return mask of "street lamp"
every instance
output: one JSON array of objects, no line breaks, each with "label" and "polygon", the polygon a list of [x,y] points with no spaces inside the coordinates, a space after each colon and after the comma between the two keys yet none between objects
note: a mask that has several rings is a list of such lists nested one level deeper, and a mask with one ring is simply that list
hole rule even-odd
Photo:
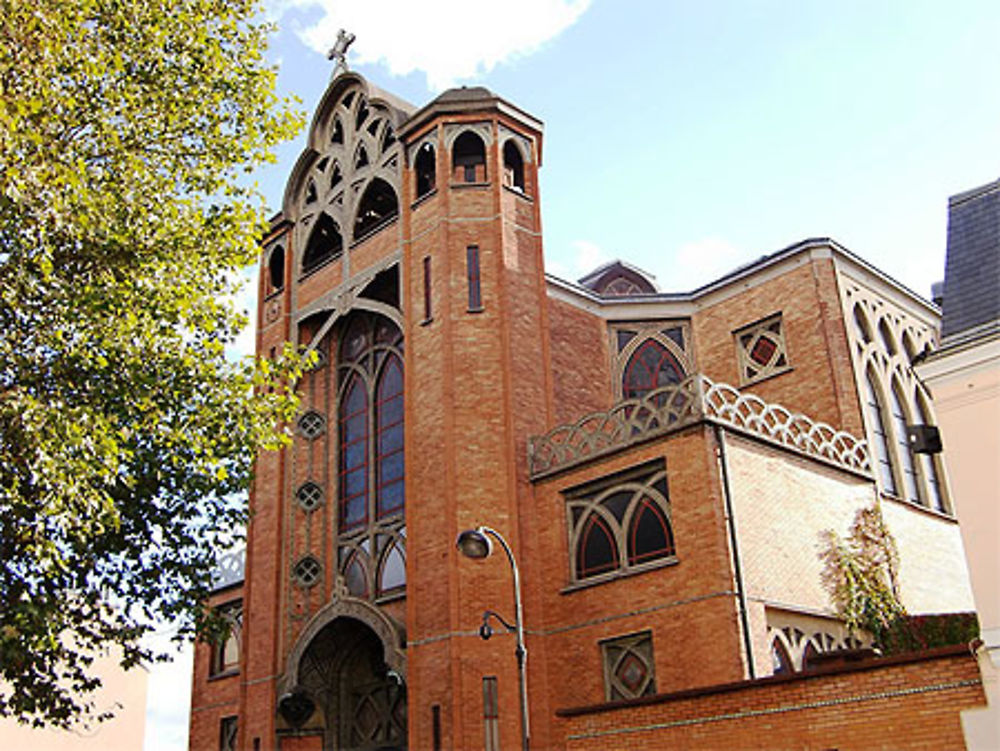
[{"label": "street lamp", "polygon": [[508,630],[516,632],[516,645],[515,654],[517,659],[519,682],[522,751],[529,751],[529,721],[527,699],[526,662],[526,648],[524,642],[523,618],[519,571],[512,550],[502,535],[493,529],[485,526],[480,526],[475,529],[466,530],[457,535],[456,548],[465,556],[474,559],[484,559],[492,553],[493,547],[490,537],[495,538],[505,551],[512,570],[515,604],[515,622],[513,627],[495,612],[488,610],[484,612],[480,635],[487,640],[493,632],[487,620],[492,616]]}]

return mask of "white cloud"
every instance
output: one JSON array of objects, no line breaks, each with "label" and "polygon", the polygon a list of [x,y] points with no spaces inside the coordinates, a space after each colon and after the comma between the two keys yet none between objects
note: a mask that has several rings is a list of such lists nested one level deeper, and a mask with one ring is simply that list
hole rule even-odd
[{"label": "white cloud", "polygon": [[713,280],[734,269],[748,260],[743,252],[723,238],[716,236],[709,236],[683,245],[673,254],[673,258],[669,265],[669,274],[662,271],[657,275],[662,290],[674,292],[689,291]]},{"label": "white cloud", "polygon": [[598,245],[592,242],[584,240],[577,240],[572,242],[572,269],[578,276],[582,276],[594,270],[598,267],[612,260],[606,251]]},{"label": "white cloud", "polygon": [[438,91],[454,85],[459,80],[482,76],[498,65],[531,54],[574,23],[588,7],[591,0],[509,0],[501,5],[467,0],[425,0],[421,2],[358,2],[354,0],[271,0],[270,13],[279,17],[291,9],[321,9],[319,18],[298,30],[299,35],[309,47],[325,55],[336,40],[338,30],[344,28],[357,36],[348,53],[348,63],[383,63],[392,75],[403,76],[417,71],[424,72],[430,89]]},{"label": "white cloud", "polygon": [[576,280],[593,271],[600,266],[613,260],[609,253],[596,243],[586,240],[577,240],[572,242],[568,251],[547,254],[545,258],[545,268],[546,272],[566,280]]}]

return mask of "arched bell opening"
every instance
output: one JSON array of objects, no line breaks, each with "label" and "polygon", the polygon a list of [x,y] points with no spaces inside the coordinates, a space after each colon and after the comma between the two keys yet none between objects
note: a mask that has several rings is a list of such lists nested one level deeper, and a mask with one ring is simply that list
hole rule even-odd
[{"label": "arched bell opening", "polygon": [[286,732],[322,736],[324,751],[386,751],[407,749],[407,702],[405,676],[386,660],[395,653],[391,644],[387,650],[382,637],[368,624],[356,618],[343,616],[335,618],[319,629],[304,648],[296,666],[296,684],[279,698],[278,711]]}]

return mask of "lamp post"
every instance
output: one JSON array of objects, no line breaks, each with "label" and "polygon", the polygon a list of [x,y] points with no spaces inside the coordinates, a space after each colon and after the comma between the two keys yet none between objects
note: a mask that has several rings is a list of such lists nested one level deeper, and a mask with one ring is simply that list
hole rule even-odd
[{"label": "lamp post", "polygon": [[488,610],[484,614],[480,635],[486,640],[492,632],[488,624],[489,617],[493,616],[508,629],[516,632],[516,646],[515,653],[518,665],[522,751],[529,751],[529,720],[527,700],[526,661],[526,648],[524,642],[524,634],[522,604],[519,571],[512,550],[502,535],[495,530],[485,526],[480,526],[475,529],[466,530],[457,535],[456,548],[465,556],[474,559],[484,559],[492,553],[493,546],[490,537],[495,538],[505,551],[512,570],[515,604],[515,622],[513,628],[497,614]]}]

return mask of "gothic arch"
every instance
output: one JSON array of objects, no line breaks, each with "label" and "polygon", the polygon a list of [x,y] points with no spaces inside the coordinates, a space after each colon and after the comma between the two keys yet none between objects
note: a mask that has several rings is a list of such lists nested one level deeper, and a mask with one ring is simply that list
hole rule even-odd
[{"label": "gothic arch", "polygon": [[326,626],[341,618],[346,618],[358,621],[372,630],[382,642],[385,664],[406,682],[407,668],[405,649],[406,639],[405,628],[377,607],[367,601],[351,597],[343,590],[343,583],[338,579],[333,599],[312,617],[297,639],[286,660],[285,672],[279,683],[279,696],[291,691],[299,685],[299,671],[303,656],[313,641]]},{"label": "gothic arch", "polygon": [[[310,126],[308,145],[299,157],[286,186],[282,209],[286,219],[294,223],[292,248],[305,248],[311,227],[322,213],[328,215],[342,231],[346,247],[353,235],[354,222],[364,196],[369,194],[370,186],[381,183],[388,185],[395,196],[400,196],[403,154],[402,145],[395,134],[411,113],[404,104],[383,93],[356,74],[345,73],[332,82],[323,98]],[[294,268],[302,268],[300,259]]]},{"label": "gothic arch", "polygon": [[[933,456],[916,459],[909,450],[905,433],[906,425],[918,420],[923,424],[934,425],[934,416],[924,387],[915,374],[912,365],[913,358],[936,343],[937,330],[912,312],[873,291],[854,279],[842,276],[845,327],[855,365],[856,385],[869,446],[873,449],[874,470],[881,490],[900,499],[949,513],[946,491],[938,476],[936,460]],[[878,401],[878,409],[871,405]]]}]

